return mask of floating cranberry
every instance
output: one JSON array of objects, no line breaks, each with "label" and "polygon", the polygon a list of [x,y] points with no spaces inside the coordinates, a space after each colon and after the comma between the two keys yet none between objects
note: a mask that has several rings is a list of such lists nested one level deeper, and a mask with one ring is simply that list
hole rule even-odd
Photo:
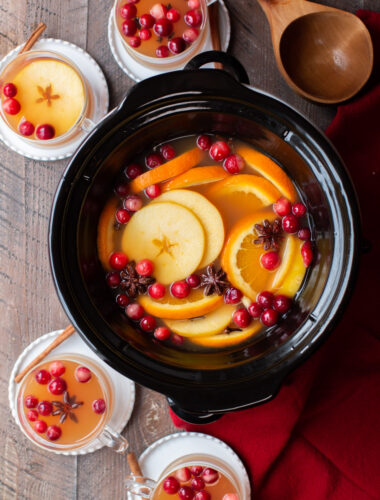
[{"label": "floating cranberry", "polygon": [[129,212],[125,209],[123,208],[116,211],[116,215],[115,215],[117,222],[119,222],[121,224],[125,224],[130,220],[131,216]]},{"label": "floating cranberry", "polygon": [[49,367],[49,371],[53,377],[58,377],[64,374],[66,370],[65,366],[64,365],[61,361],[55,361],[51,363]]},{"label": "floating cranberry", "polygon": [[271,308],[269,308],[264,310],[260,317],[260,319],[263,325],[270,327],[274,325],[278,322],[279,314],[277,311]]},{"label": "floating cranberry", "polygon": [[194,500],[211,500],[211,496],[209,492],[205,490],[200,490],[202,491],[197,492],[194,498]]},{"label": "floating cranberry", "polygon": [[106,408],[106,402],[102,399],[98,399],[93,401],[92,406],[93,411],[98,414],[102,414],[105,412]]},{"label": "floating cranberry", "polygon": [[131,319],[135,321],[139,320],[143,317],[145,313],[144,309],[141,305],[136,303],[132,303],[127,306],[125,310],[127,316]]},{"label": "floating cranberry", "polygon": [[243,296],[242,292],[238,289],[233,287],[226,289],[224,296],[224,302],[227,304],[236,304],[240,302]]},{"label": "floating cranberry", "polygon": [[170,52],[167,46],[163,45],[157,47],[155,52],[157,57],[161,58],[165,58],[169,56]]},{"label": "floating cranberry", "polygon": [[302,217],[306,214],[307,210],[306,206],[303,203],[299,202],[292,205],[292,213],[297,217]]},{"label": "floating cranberry", "polygon": [[180,37],[173,37],[168,43],[169,50],[174,54],[178,54],[182,52],[186,49],[186,43],[184,39]]},{"label": "floating cranberry", "polygon": [[19,125],[19,130],[20,134],[27,137],[32,135],[34,132],[35,128],[34,126],[31,122],[24,120]]},{"label": "floating cranberry", "polygon": [[191,473],[189,468],[188,467],[184,467],[177,470],[175,475],[178,480],[178,481],[183,483],[189,481],[191,477]]},{"label": "floating cranberry", "polygon": [[201,25],[203,17],[201,11],[197,9],[193,9],[189,11],[184,15],[184,19],[186,23],[187,24],[192,27],[198,27]]},{"label": "floating cranberry", "polygon": [[162,486],[164,491],[169,494],[173,494],[177,493],[180,487],[180,485],[176,478],[172,476],[168,476],[164,481]]},{"label": "floating cranberry", "polygon": [[200,3],[199,0],[188,0],[188,2],[187,2],[190,9],[196,9],[200,7]]},{"label": "floating cranberry", "polygon": [[52,139],[55,135],[55,130],[53,126],[49,124],[43,124],[39,126],[38,126],[36,130],[36,135],[38,139],[43,140],[48,140]]},{"label": "floating cranberry", "polygon": [[[242,328],[246,328],[251,323],[252,319],[246,308],[239,308],[233,313],[232,318],[234,322],[238,327]],[[206,479],[205,482],[207,482]]]},{"label": "floating cranberry", "polygon": [[301,253],[304,264],[308,268],[312,262],[314,257],[312,245],[311,241],[305,241],[302,246],[301,249]]},{"label": "floating cranberry", "polygon": [[18,114],[21,108],[20,102],[13,98],[7,98],[7,99],[3,101],[2,105],[5,113],[12,115],[14,115]]},{"label": "floating cranberry", "polygon": [[190,470],[193,476],[198,477],[203,471],[203,467],[201,466],[192,466],[191,465]]},{"label": "floating cranberry", "polygon": [[190,44],[194,42],[198,37],[199,35],[199,31],[195,28],[188,28],[183,32],[182,37],[185,41],[186,42]]},{"label": "floating cranberry", "polygon": [[109,263],[112,268],[116,270],[122,270],[127,264],[129,259],[128,258],[123,252],[115,252],[113,253],[112,253],[109,259]]},{"label": "floating cranberry", "polygon": [[282,227],[285,232],[290,233],[294,233],[298,231],[299,227],[299,221],[297,217],[291,214],[286,216],[282,219]]},{"label": "floating cranberry", "polygon": [[166,18],[157,19],[153,27],[153,30],[157,36],[161,37],[165,37],[170,35],[173,31],[173,26],[171,22],[167,19]]},{"label": "floating cranberry", "polygon": [[7,97],[11,98],[15,96],[17,93],[17,87],[12,83],[6,83],[3,88],[3,94]]},{"label": "floating cranberry", "polygon": [[29,421],[33,421],[33,422],[38,420],[38,412],[36,410],[32,409],[27,411],[27,418]]},{"label": "floating cranberry", "polygon": [[122,30],[124,34],[124,35],[129,37],[134,36],[137,30],[137,25],[134,19],[128,19],[122,23]]},{"label": "floating cranberry", "polygon": [[212,142],[212,140],[210,136],[204,135],[199,135],[196,142],[199,149],[203,150],[207,150],[210,149]]},{"label": "floating cranberry", "polygon": [[49,401],[44,401],[46,400],[42,401],[37,405],[37,410],[39,414],[43,416],[47,416],[51,414],[53,410],[53,407],[51,402]]},{"label": "floating cranberry", "polygon": [[141,209],[143,204],[142,200],[141,199],[138,195],[129,195],[124,201],[124,208],[131,212],[135,212]]},{"label": "floating cranberry", "polygon": [[164,163],[163,159],[160,154],[154,153],[150,153],[145,159],[146,166],[151,169],[152,169]]},{"label": "floating cranberry", "polygon": [[125,198],[129,192],[129,184],[125,182],[124,183],[120,183],[115,186],[115,190],[116,194],[122,198]]},{"label": "floating cranberry", "polygon": [[183,344],[185,340],[185,338],[175,333],[173,335],[172,333],[171,339],[172,343],[179,346]]},{"label": "floating cranberry", "polygon": [[107,285],[111,288],[117,288],[119,285],[121,281],[121,280],[120,276],[118,272],[111,272],[107,274],[106,279]]},{"label": "floating cranberry", "polygon": [[193,489],[191,487],[187,486],[183,486],[179,489],[178,494],[180,500],[192,500],[194,497],[195,493]]},{"label": "floating cranberry", "polygon": [[147,187],[145,190],[146,195],[150,198],[153,199],[157,197],[161,194],[161,188],[158,184],[154,184],[152,185]]},{"label": "floating cranberry", "polygon": [[286,198],[285,197],[281,197],[273,206],[274,211],[280,216],[283,217],[290,214],[292,206],[290,201]]},{"label": "floating cranberry", "polygon": [[193,273],[186,278],[186,282],[188,283],[191,288],[197,288],[200,284],[200,278],[198,274]]},{"label": "floating cranberry", "polygon": [[239,500],[239,498],[237,494],[233,493],[228,493],[223,496],[222,500]]},{"label": "floating cranberry", "polygon": [[50,381],[51,377],[50,373],[46,370],[45,369],[41,369],[36,373],[35,378],[38,383],[41,384],[45,385],[46,384]]},{"label": "floating cranberry", "polygon": [[305,227],[300,229],[299,230],[297,235],[300,240],[305,241],[310,239],[311,237],[311,232],[309,228]]},{"label": "floating cranberry", "polygon": [[230,148],[226,142],[224,141],[216,141],[215,143],[210,146],[209,153],[211,158],[216,161],[223,161],[230,153]]},{"label": "floating cranberry", "polygon": [[34,430],[39,433],[43,433],[46,431],[47,427],[47,423],[41,420],[36,420],[34,424]]},{"label": "floating cranberry", "polygon": [[179,298],[186,298],[189,294],[191,290],[190,286],[189,285],[186,281],[176,281],[178,282],[173,282],[170,288],[170,291],[174,297]]},{"label": "floating cranberry", "polygon": [[48,427],[46,433],[47,438],[51,441],[55,441],[59,439],[61,437],[62,433],[62,431],[60,427],[55,425],[52,425]]},{"label": "floating cranberry", "polygon": [[143,259],[137,263],[136,266],[136,272],[142,276],[149,276],[153,273],[154,269],[154,265],[153,262],[149,259]]},{"label": "floating cranberry", "polygon": [[139,19],[141,27],[144,28],[148,29],[153,27],[155,20],[155,19],[152,15],[148,14],[143,14]]},{"label": "floating cranberry", "polygon": [[195,491],[199,491],[205,488],[205,484],[204,480],[200,477],[194,477],[191,482],[191,486]]},{"label": "floating cranberry", "polygon": [[138,36],[133,36],[128,39],[128,41],[129,45],[134,48],[138,48],[141,44],[141,38]]},{"label": "floating cranberry", "polygon": [[146,28],[144,28],[140,30],[139,35],[140,39],[144,41],[149,40],[151,38],[152,34],[150,30]]},{"label": "floating cranberry", "polygon": [[129,304],[130,300],[128,296],[126,294],[122,293],[123,294],[118,294],[116,298],[116,301],[119,306],[124,308],[125,307]]},{"label": "floating cranberry", "polygon": [[140,321],[140,328],[145,331],[149,331],[147,332],[153,331],[156,327],[156,320],[153,316],[149,315],[145,315]]},{"label": "floating cranberry", "polygon": [[143,171],[141,166],[135,163],[132,163],[126,167],[124,172],[129,179],[134,179],[140,175],[141,175]]},{"label": "floating cranberry", "polygon": [[248,310],[249,314],[254,318],[259,318],[263,310],[262,306],[256,302],[253,302],[249,305]]},{"label": "floating cranberry", "polygon": [[131,3],[127,3],[120,8],[120,14],[123,19],[131,19],[135,18],[137,13],[137,9],[135,5]]},{"label": "floating cranberry", "polygon": [[205,482],[207,484],[212,484],[216,482],[219,478],[219,472],[214,469],[208,467],[206,468],[205,468],[202,474],[202,478]]},{"label": "floating cranberry", "polygon": [[154,299],[160,299],[164,297],[166,293],[166,289],[164,285],[158,282],[157,282],[153,284],[148,288],[148,294]]},{"label": "floating cranberry", "polygon": [[245,166],[245,162],[241,155],[235,154],[231,154],[233,155],[230,155],[224,160],[223,165],[224,169],[231,174],[239,174]]},{"label": "floating cranberry", "polygon": [[263,291],[258,294],[257,299],[257,303],[264,309],[271,307],[273,302],[274,297],[273,293],[272,293],[268,291]]},{"label": "floating cranberry", "polygon": [[54,395],[58,395],[62,394],[66,391],[67,387],[67,384],[65,380],[59,377],[55,378],[49,383],[48,388],[49,392],[50,392]]},{"label": "floating cranberry", "polygon": [[271,251],[261,255],[260,260],[262,267],[268,270],[273,270],[277,268],[280,264],[281,263],[281,259],[278,253],[278,252]]},{"label": "floating cranberry", "polygon": [[166,16],[169,21],[173,22],[177,22],[180,18],[180,12],[175,8],[170,8],[167,13]]},{"label": "floating cranberry", "polygon": [[155,329],[154,333],[154,337],[158,340],[163,341],[169,339],[171,334],[169,328],[165,327],[159,327]]},{"label": "floating cranberry", "polygon": [[25,397],[24,402],[25,406],[30,409],[36,407],[38,403],[38,398],[33,395],[29,395]]},{"label": "floating cranberry", "polygon": [[156,4],[154,4],[150,10],[150,13],[153,18],[157,20],[164,18],[165,18],[167,11],[167,9],[165,5],[158,3]]},{"label": "floating cranberry", "polygon": [[81,383],[86,383],[91,379],[92,375],[91,371],[86,367],[84,366],[80,366],[75,369],[74,375],[77,381]]},{"label": "floating cranberry", "polygon": [[284,295],[281,294],[276,296],[275,297],[273,301],[273,308],[277,311],[282,314],[286,313],[290,309],[292,304],[292,300],[288,297]]}]

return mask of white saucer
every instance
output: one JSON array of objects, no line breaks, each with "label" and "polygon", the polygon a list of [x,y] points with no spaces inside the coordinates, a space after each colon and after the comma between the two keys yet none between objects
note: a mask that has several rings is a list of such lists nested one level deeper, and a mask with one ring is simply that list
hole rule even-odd
[{"label": "white saucer", "polygon": [[[48,356],[70,353],[81,354],[95,360],[108,375],[113,384],[115,393],[113,414],[108,424],[111,428],[119,433],[122,431],[128,422],[132,413],[135,399],[135,386],[133,382],[116,371],[100,359],[84,342],[76,332],[52,351]],[[14,381],[14,377],[58,336],[63,330],[58,330],[43,335],[27,346],[17,359],[10,376],[8,391],[9,402],[12,414],[16,422],[23,431],[18,418],[16,409],[17,401],[17,391],[18,385]],[[69,455],[81,455],[93,452],[105,446],[100,440],[97,439],[80,449],[69,451],[64,451],[48,450],[58,454]]]},{"label": "white saucer", "polygon": [[[42,38],[35,43],[32,50],[50,50],[64,56],[73,61],[75,65],[79,67],[87,80],[90,91],[93,104],[93,109],[88,118],[95,123],[99,122],[107,113],[109,104],[109,94],[107,84],[103,72],[97,63],[89,54],[79,47],[69,42],[57,39],[47,38]],[[86,136],[87,132],[81,131],[76,138],[63,145],[41,147],[23,140],[18,134],[14,132],[0,119],[0,139],[11,149],[17,153],[24,156],[35,160],[46,161],[54,161],[63,159],[71,156]],[[20,45],[7,54],[0,62],[0,73],[10,61],[16,57],[22,45]]]},{"label": "white saucer", "polygon": [[[139,63],[128,54],[124,46],[120,37],[116,31],[113,16],[113,8],[110,14],[108,25],[108,39],[111,51],[118,65],[129,77],[137,82],[150,77],[154,76],[163,72],[161,71],[146,67]],[[219,12],[219,28],[221,43],[221,50],[226,52],[228,48],[230,40],[231,28],[229,14],[226,6],[222,0],[218,0]],[[211,40],[210,29],[208,29],[207,37],[202,51],[212,50],[212,44]],[[183,68],[177,68],[169,70],[164,71],[174,71]]]},{"label": "white saucer", "polygon": [[[166,436],[158,440],[149,446],[142,454],[139,458],[139,463],[145,477],[157,480],[162,472],[170,463],[184,455],[203,452],[209,455],[219,458],[227,463],[235,472],[244,491],[246,500],[251,499],[251,490],[250,483],[246,469],[237,454],[224,442],[212,436],[200,433],[192,432],[182,432]],[[137,499],[136,495],[132,495],[128,494],[130,499]]]}]

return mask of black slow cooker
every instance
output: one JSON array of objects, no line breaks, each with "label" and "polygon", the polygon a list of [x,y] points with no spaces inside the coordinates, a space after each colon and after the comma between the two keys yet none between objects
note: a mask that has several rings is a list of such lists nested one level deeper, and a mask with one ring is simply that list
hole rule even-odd
[{"label": "black slow cooker", "polygon": [[[210,52],[195,57],[184,70],[155,76],[136,84],[127,94],[121,104],[100,122],[76,152],[64,173],[56,192],[51,215],[49,237],[51,267],[58,294],[66,313],[81,336],[100,357],[118,371],[139,383],[166,395],[174,411],[186,421],[207,422],[226,412],[245,408],[268,401],[276,395],[286,375],[313,353],[332,329],[341,315],[350,295],[358,263],[359,213],[355,193],[342,161],[328,139],[300,114],[276,98],[249,87],[247,73],[237,60],[225,54]],[[115,304],[105,283],[104,272],[98,259],[96,241],[99,216],[119,171],[135,154],[163,141],[182,136],[209,132],[240,138],[269,155],[289,173],[307,206],[318,251],[316,262],[310,270],[296,300],[297,305],[282,322],[248,344],[212,353],[184,352],[175,346],[167,346],[137,331]],[[220,60],[232,73],[216,69],[199,69],[205,62]]]}]

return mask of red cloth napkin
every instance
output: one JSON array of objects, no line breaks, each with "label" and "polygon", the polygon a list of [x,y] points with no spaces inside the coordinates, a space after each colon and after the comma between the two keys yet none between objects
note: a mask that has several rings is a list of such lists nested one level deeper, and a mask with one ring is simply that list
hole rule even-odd
[{"label": "red cloth napkin", "polygon": [[380,344],[379,340],[380,234],[379,213],[380,183],[380,14],[362,10],[357,13],[369,27],[375,47],[376,65],[370,82],[361,96],[339,108],[336,116],[327,130],[327,134],[336,146],[349,170],[357,190],[362,210],[363,233],[372,243],[372,250],[363,256],[359,278],[354,295],[342,321],[328,340],[316,354],[288,377],[278,396],[267,404],[240,412],[228,414],[215,423],[199,426],[187,424],[172,414],[175,425],[191,430],[208,433],[225,441],[235,449],[249,469],[253,487],[253,499],[258,500],[380,500]]}]

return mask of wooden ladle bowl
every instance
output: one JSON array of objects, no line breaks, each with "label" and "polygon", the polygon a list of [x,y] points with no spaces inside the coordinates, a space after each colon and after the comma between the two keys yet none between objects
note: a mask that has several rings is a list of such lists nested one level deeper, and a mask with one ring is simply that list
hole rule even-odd
[{"label": "wooden ladle bowl", "polygon": [[373,48],[370,34],[362,21],[351,13],[303,0],[258,0],[264,11],[270,24],[275,55],[278,66],[284,78],[291,87],[303,97],[323,103],[336,103],[344,101],[355,95],[363,86],[371,74],[373,63]]}]

